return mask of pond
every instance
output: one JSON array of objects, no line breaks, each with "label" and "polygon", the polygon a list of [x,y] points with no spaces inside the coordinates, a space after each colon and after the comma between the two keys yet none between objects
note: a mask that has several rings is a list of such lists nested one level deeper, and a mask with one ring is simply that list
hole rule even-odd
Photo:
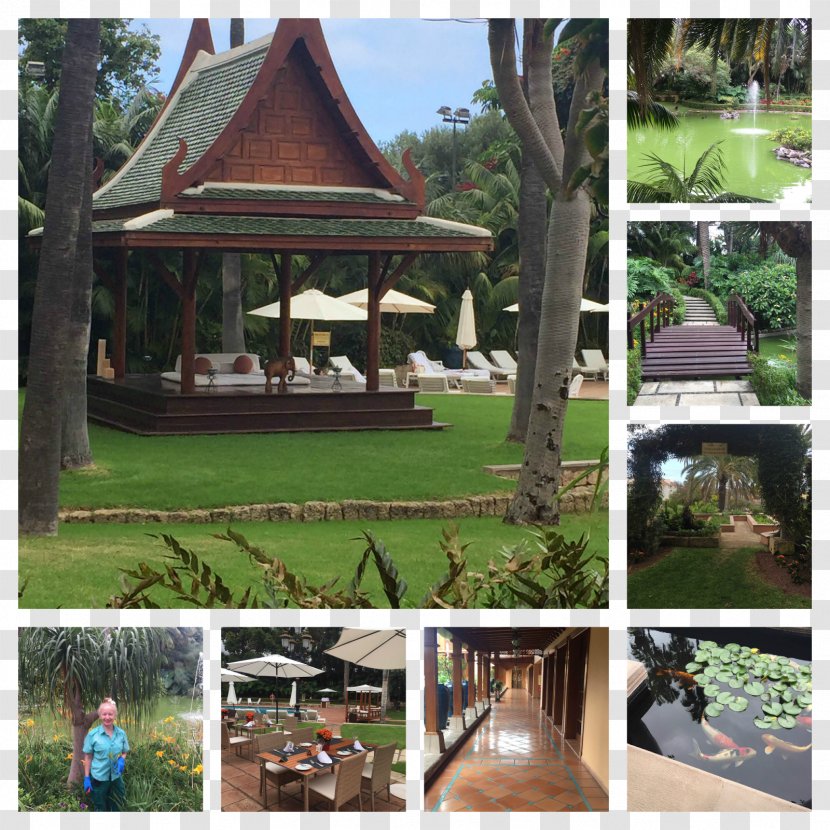
[{"label": "pond", "polygon": [[804,203],[811,200],[812,190],[811,171],[775,157],[776,144],[769,139],[769,134],[778,129],[794,127],[811,128],[811,116],[806,114],[757,112],[754,118],[751,111],[742,111],[739,119],[721,119],[719,113],[681,112],[680,124],[675,130],[635,129],[628,130],[628,154],[627,167],[629,180],[646,181],[646,174],[641,170],[647,154],[653,154],[681,169],[689,170],[702,153],[714,142],[721,141],[726,177],[723,189],[755,198],[792,203]]},{"label": "pond", "polygon": [[629,658],[643,663],[648,675],[648,691],[629,702],[628,743],[808,808],[811,804],[812,686],[809,636],[769,629],[645,629],[629,629]]}]

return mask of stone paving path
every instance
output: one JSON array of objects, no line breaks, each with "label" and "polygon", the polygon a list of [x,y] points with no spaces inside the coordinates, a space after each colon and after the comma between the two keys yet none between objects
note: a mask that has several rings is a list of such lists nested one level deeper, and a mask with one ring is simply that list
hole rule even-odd
[{"label": "stone paving path", "polygon": [[760,406],[758,399],[749,380],[670,380],[643,383],[633,406]]},{"label": "stone paving path", "polygon": [[494,703],[488,716],[455,757],[434,781],[425,795],[425,810],[435,812],[579,812],[608,810],[608,798],[586,767],[541,714],[538,699],[531,699],[525,690],[511,689],[499,703]]},{"label": "stone paving path", "polygon": [[719,548],[734,549],[754,547],[762,547],[763,544],[760,536],[752,532],[748,522],[744,521],[735,521],[735,532],[720,533],[719,540]]}]

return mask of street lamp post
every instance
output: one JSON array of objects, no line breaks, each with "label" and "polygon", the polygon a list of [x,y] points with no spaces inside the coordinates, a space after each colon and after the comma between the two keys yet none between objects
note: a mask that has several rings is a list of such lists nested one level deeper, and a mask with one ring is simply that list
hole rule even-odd
[{"label": "street lamp post", "polygon": [[451,190],[454,189],[456,184],[457,150],[457,124],[465,125],[469,124],[471,116],[468,108],[457,108],[453,112],[449,106],[444,105],[437,110],[437,114],[441,115],[443,123],[451,123],[453,127],[452,146]]}]

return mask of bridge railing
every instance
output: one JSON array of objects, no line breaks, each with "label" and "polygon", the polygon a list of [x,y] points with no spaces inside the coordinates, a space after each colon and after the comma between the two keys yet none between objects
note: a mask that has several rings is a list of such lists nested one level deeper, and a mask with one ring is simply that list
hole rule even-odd
[{"label": "bridge railing", "polygon": [[[661,291],[657,296],[638,312],[628,316],[627,331],[628,349],[634,349],[634,332],[639,326],[640,334],[640,347],[642,355],[645,356],[647,351],[647,341],[653,342],[655,333],[659,332],[662,326],[669,326],[675,302],[671,295]],[[649,320],[648,333],[646,329],[646,319]]]},{"label": "bridge railing", "polygon": [[741,339],[746,342],[748,352],[753,351],[757,353],[759,349],[759,325],[755,316],[749,309],[743,299],[737,294],[732,294],[727,301],[727,312],[728,324],[736,329],[741,335]]}]

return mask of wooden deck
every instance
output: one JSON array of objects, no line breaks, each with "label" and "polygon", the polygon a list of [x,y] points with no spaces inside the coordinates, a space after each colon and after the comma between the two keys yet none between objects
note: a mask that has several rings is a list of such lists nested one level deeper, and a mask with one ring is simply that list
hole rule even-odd
[{"label": "wooden deck", "polygon": [[164,381],[157,375],[128,375],[122,380],[105,380],[91,375],[87,380],[88,418],[92,422],[140,435],[154,435],[336,431],[383,429],[439,429],[447,425],[433,422],[433,409],[415,405],[415,389],[389,389],[373,392],[345,385],[341,392],[303,388],[290,388],[287,394],[266,394],[263,387],[225,387],[214,391],[200,390],[190,394],[182,394],[177,386]]},{"label": "wooden deck", "polygon": [[751,373],[751,367],[747,358],[747,346],[737,329],[727,325],[681,325],[662,328],[647,345],[647,350],[642,362],[642,380],[711,378],[718,377],[742,377]]}]

